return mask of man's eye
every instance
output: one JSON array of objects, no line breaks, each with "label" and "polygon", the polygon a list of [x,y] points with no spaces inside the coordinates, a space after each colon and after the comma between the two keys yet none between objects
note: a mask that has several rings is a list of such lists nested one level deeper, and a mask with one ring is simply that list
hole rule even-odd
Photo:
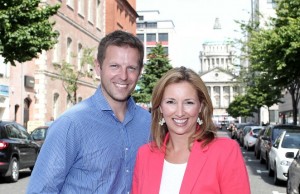
[{"label": "man's eye", "polygon": [[138,69],[135,67],[129,67],[127,68],[131,71],[136,71]]},{"label": "man's eye", "polygon": [[113,68],[117,68],[119,66],[115,64],[111,64],[110,67]]}]

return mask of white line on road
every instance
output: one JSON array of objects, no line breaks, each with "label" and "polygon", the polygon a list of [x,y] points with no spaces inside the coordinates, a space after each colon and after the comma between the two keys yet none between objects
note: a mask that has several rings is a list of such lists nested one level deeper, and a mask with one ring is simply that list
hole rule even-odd
[{"label": "white line on road", "polygon": [[272,191],[272,194],[287,194],[285,193],[280,193],[277,191]]},{"label": "white line on road", "polygon": [[261,174],[262,173],[268,173],[268,170],[257,170],[257,173]]}]

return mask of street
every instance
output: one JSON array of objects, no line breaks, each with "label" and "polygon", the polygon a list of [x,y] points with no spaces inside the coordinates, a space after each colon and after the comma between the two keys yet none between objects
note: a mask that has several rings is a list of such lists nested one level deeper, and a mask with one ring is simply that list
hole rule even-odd
[{"label": "street", "polygon": [[[269,177],[265,165],[260,164],[259,160],[255,159],[253,151],[246,151],[242,148],[241,148],[248,170],[251,187],[251,194],[286,194],[286,185],[287,184],[283,183],[279,186],[275,186],[273,183],[272,177]],[[12,194],[25,194],[27,185],[30,177],[30,173],[29,169],[20,171],[20,180],[16,183],[6,183],[0,178],[0,193],[3,194],[7,193]],[[229,137],[227,131],[218,131],[218,136],[225,137]]]}]

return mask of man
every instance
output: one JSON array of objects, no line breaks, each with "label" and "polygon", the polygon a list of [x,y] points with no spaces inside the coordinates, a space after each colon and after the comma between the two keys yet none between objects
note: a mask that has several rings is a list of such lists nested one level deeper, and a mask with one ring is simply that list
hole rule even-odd
[{"label": "man", "polygon": [[149,112],[136,105],[130,94],[134,89],[142,70],[144,52],[143,45],[136,37],[129,33],[122,31],[116,31],[109,34],[101,40],[98,49],[97,61],[95,59],[95,68],[97,75],[101,77],[101,83],[94,95],[71,108],[52,123],[31,176],[30,182],[27,191],[28,194],[35,193],[61,193],[65,194],[84,193],[118,194],[129,193],[131,189],[133,169],[135,161],[137,149],[141,145],[148,142],[150,129],[150,116]]}]

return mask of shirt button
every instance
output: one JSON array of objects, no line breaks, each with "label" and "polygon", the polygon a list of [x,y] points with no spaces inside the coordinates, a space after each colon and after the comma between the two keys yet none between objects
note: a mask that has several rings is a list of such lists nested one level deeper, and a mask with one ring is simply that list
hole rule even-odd
[{"label": "shirt button", "polygon": [[128,151],[129,150],[126,146],[125,150]]},{"label": "shirt button", "polygon": [[126,170],[127,173],[129,173],[129,170]]}]

